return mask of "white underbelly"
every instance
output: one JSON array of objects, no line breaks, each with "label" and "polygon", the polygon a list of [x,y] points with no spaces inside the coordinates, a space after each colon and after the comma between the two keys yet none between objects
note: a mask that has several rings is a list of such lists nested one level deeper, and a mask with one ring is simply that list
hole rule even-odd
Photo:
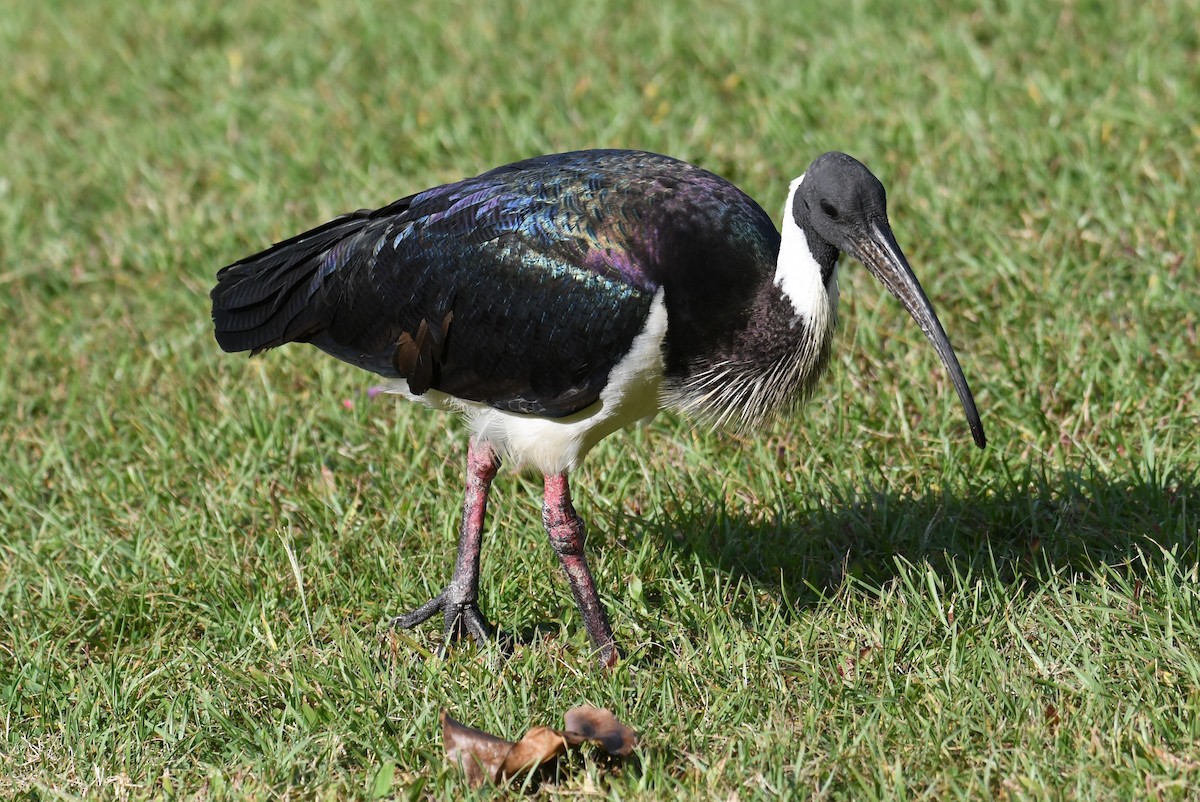
[{"label": "white underbelly", "polygon": [[528,466],[548,475],[576,469],[584,457],[600,440],[619,429],[652,419],[662,407],[663,343],[667,328],[666,307],[661,288],[654,299],[644,328],[633,341],[630,350],[613,368],[597,403],[567,417],[547,418],[498,410],[483,403],[456,399],[433,389],[417,397],[408,392],[406,380],[397,380],[384,389],[440,409],[459,410],[467,416],[473,436],[491,443],[512,467]]}]

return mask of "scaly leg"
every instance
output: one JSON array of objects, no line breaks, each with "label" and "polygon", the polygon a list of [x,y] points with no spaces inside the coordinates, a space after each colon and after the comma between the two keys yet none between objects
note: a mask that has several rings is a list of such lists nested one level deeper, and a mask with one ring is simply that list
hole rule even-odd
[{"label": "scaly leg", "polygon": [[465,630],[480,644],[491,638],[491,631],[478,606],[478,591],[481,545],[489,490],[500,464],[500,459],[490,444],[472,439],[468,451],[466,488],[458,551],[452,579],[437,596],[411,612],[392,619],[391,626],[401,628],[410,628],[420,625],[440,610],[444,616],[445,638],[443,654],[447,653],[451,643],[461,637]]},{"label": "scaly leg", "polygon": [[609,668],[614,666],[619,656],[609,621],[597,594],[584,552],[585,526],[571,503],[567,474],[563,473],[545,476],[544,491],[543,521],[552,546],[559,558],[585,622],[585,626],[602,665]]}]

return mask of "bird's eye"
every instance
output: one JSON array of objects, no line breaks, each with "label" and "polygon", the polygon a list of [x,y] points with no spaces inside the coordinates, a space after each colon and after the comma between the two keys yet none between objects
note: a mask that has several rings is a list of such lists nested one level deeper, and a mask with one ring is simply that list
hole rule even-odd
[{"label": "bird's eye", "polygon": [[831,203],[826,200],[822,200],[820,203],[820,207],[823,213],[829,218],[835,220],[839,218],[839,212]]}]

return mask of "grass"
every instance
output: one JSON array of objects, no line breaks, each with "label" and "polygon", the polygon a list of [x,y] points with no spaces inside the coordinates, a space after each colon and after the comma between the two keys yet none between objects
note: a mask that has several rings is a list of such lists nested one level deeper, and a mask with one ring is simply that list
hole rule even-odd
[{"label": "grass", "polygon": [[[1200,786],[1200,443],[1197,163],[1200,158],[1200,7],[1192,0],[1159,3],[835,2],[537,4],[322,2],[308,4],[18,3],[0,18],[0,461],[0,794],[39,798],[464,798],[472,795],[440,755],[437,711],[511,738],[583,701],[610,708],[644,735],[637,761],[620,766],[577,757],[537,794],[618,798],[1017,799],[1185,799]],[[451,569],[465,442],[458,422],[363,394],[371,378],[299,346],[250,362],[220,354],[211,337],[206,293],[220,265],[334,215],[532,154],[589,146],[643,147],[687,158],[728,176],[774,212],[790,179],[824,149],[861,156],[889,186],[892,224],[958,348],[991,437],[987,452],[974,450],[950,385],[918,329],[857,264],[842,270],[842,331],[833,371],[810,406],[750,439],[703,431],[670,416],[601,444],[575,480],[596,575],[628,659],[611,675],[594,670],[581,623],[538,526],[538,482],[510,474],[499,481],[484,556],[484,611],[523,642],[512,656],[468,648],[431,663],[435,627],[392,637],[382,622],[437,590]]]}]

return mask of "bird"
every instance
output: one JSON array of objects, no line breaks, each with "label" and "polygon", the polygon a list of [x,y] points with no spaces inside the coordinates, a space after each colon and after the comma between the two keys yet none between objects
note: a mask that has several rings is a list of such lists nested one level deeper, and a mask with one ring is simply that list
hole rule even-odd
[{"label": "bird", "polygon": [[583,150],[529,158],[401,198],[379,209],[353,211],[222,268],[211,294],[215,338],[223,351],[255,354],[292,342],[309,343],[329,355],[382,377],[384,390],[465,417],[469,431],[463,508],[454,570],[440,593],[390,623],[410,629],[441,613],[445,650],[468,635],[482,644],[494,636],[479,604],[480,553],[491,486],[502,463],[542,473],[542,523],[581,613],[596,659],[611,668],[621,655],[585,557],[585,525],[574,508],[568,478],[601,439],[669,410],[718,426],[750,432],[805,401],[829,364],[837,318],[839,255],[859,260],[903,305],[936,350],[953,381],[976,445],[986,446],[982,422],[954,349],[890,228],[884,186],[864,164],[840,151],[822,154],[789,186],[780,229],[751,197],[711,171],[667,156],[635,150]]}]

